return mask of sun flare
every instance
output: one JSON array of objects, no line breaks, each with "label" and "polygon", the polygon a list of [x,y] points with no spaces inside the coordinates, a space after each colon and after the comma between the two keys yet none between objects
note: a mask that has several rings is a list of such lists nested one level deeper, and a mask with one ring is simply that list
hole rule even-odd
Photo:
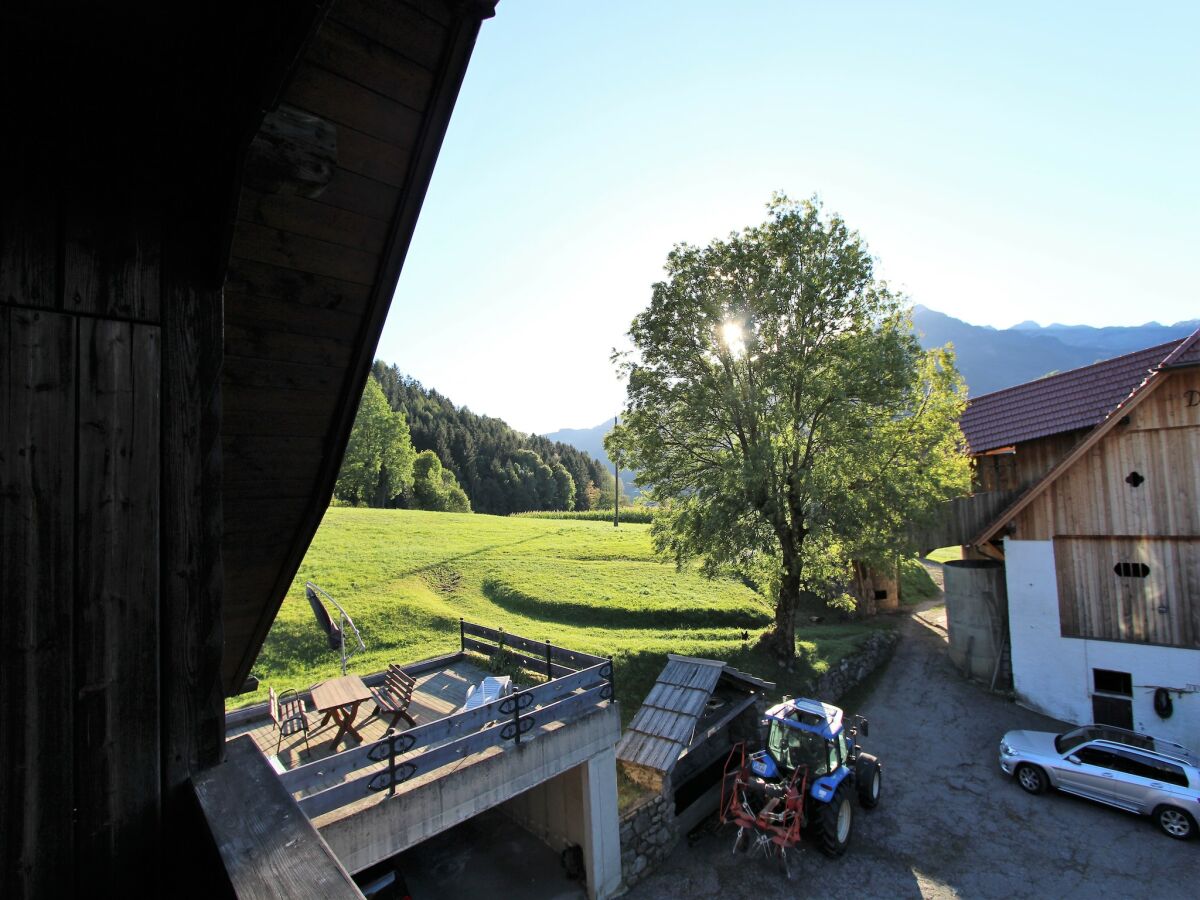
[{"label": "sun flare", "polygon": [[720,327],[722,341],[733,356],[741,356],[744,351],[745,347],[744,337],[742,328],[740,324],[734,321],[727,321]]}]

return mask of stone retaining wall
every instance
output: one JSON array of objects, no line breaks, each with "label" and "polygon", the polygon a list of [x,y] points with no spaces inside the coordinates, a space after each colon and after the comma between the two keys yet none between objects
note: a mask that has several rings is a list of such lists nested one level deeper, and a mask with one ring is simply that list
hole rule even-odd
[{"label": "stone retaining wall", "polygon": [[843,695],[863,681],[889,657],[899,638],[899,631],[895,629],[877,631],[869,637],[859,649],[837,662],[828,672],[809,682],[806,686],[806,696],[836,704]]},{"label": "stone retaining wall", "polygon": [[622,873],[625,888],[631,887],[648,875],[656,863],[664,859],[673,848],[678,836],[675,829],[673,803],[663,795],[657,795],[627,811],[620,817],[620,834]]}]

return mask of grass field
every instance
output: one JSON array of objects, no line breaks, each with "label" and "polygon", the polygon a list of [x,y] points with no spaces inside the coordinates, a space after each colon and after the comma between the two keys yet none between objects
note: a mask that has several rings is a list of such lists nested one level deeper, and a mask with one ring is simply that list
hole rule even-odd
[{"label": "grass field", "polygon": [[[891,620],[806,626],[797,634],[801,658],[793,671],[781,670],[768,655],[742,642],[741,630],[750,631],[751,641],[772,622],[771,605],[747,586],[732,580],[712,580],[658,561],[652,553],[648,525],[548,519],[370,509],[330,508],[274,624],[253,671],[260,679],[260,691],[230,699],[233,706],[265,700],[267,687],[305,689],[314,682],[339,674],[339,655],[329,650],[304,597],[303,582],[313,580],[350,611],[368,647],[351,661],[353,672],[379,671],[390,662],[408,663],[458,649],[458,618],[615,659],[617,695],[626,721],[632,716],[671,652],[717,658],[779,683],[778,693],[795,692],[805,679],[840,659],[876,628],[891,627]],[[837,615],[824,609],[827,622]]]}]

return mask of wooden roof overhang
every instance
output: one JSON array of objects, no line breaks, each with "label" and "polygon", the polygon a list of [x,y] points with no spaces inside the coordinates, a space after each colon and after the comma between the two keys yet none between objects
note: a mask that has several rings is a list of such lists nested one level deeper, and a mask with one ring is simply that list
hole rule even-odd
[{"label": "wooden roof overhang", "polygon": [[292,71],[275,113],[258,134],[267,156],[305,158],[305,147],[287,147],[290,124],[307,131],[317,159],[295,183],[266,175],[249,160],[239,200],[225,291],[225,346],[222,385],[224,644],[221,679],[226,695],[238,692],[244,683],[329,502],[356,410],[431,175],[482,19],[494,14],[495,0],[334,0]]}]

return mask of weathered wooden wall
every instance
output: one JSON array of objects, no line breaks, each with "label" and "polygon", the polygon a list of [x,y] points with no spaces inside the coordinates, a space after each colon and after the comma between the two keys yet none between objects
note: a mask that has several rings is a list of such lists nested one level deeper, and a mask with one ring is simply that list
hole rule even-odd
[{"label": "weathered wooden wall", "polygon": [[1016,518],[1014,537],[1025,540],[1043,540],[1062,535],[1129,535],[1200,536],[1200,404],[1189,406],[1192,391],[1200,391],[1200,371],[1186,369],[1173,374],[1131,413],[1129,425],[1118,425]]},{"label": "weathered wooden wall", "polygon": [[[1014,520],[1012,535],[1017,540],[1054,540],[1063,635],[1200,648],[1200,370],[1185,369],[1169,374],[1142,403],[1030,503]],[[1127,573],[1142,565],[1150,567],[1145,577],[1119,573],[1121,563]]]},{"label": "weathered wooden wall", "polygon": [[985,528],[1026,490],[1039,480],[1085,436],[1087,432],[1072,432],[1024,442],[1015,446],[1013,452],[974,457],[973,462],[973,494],[944,504],[937,519],[923,527],[911,529],[911,538],[919,550],[927,552],[940,547],[967,544]]},{"label": "weathered wooden wall", "polygon": [[1054,542],[1062,635],[1165,645],[1200,649],[1200,538],[1098,537],[1092,538],[1058,537]]},{"label": "weathered wooden wall", "polygon": [[157,858],[163,794],[185,781],[202,754],[215,760],[222,736],[217,619],[219,591],[219,456],[214,457],[220,342],[220,291],[183,289],[177,273],[164,271],[162,217],[103,195],[80,193],[66,198],[54,184],[24,184],[21,199],[2,208],[0,328],[0,538],[6,583],[0,697],[1,831],[11,866],[4,873],[5,895],[68,896],[95,882],[111,885],[118,893],[141,893],[158,867],[133,861]]}]

